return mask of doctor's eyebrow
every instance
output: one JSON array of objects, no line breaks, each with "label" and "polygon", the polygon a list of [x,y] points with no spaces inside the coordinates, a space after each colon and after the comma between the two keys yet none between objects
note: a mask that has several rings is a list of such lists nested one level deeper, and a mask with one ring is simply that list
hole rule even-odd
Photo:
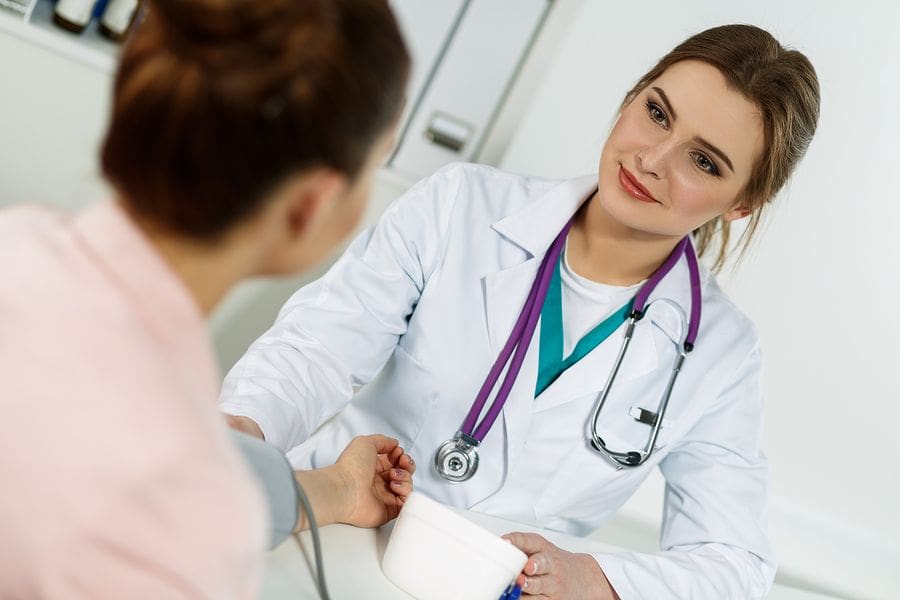
[{"label": "doctor's eyebrow", "polygon": [[660,97],[671,117],[673,121],[677,119],[677,116],[671,103],[668,98],[666,94],[661,88],[657,87],[652,88]]},{"label": "doctor's eyebrow", "polygon": [[[731,161],[725,153],[714,145],[703,138],[695,136],[694,141],[699,144],[705,147],[720,158],[728,167],[734,173],[733,165]],[[677,116],[671,103],[663,89],[657,87],[653,87],[652,90],[656,92],[660,97],[670,115],[673,122],[677,120]]]},{"label": "doctor's eyebrow", "polygon": [[706,140],[700,137],[695,137],[694,140],[701,145],[704,146],[712,152],[719,156],[726,164],[734,174],[734,169],[730,160],[726,154],[715,146]]}]

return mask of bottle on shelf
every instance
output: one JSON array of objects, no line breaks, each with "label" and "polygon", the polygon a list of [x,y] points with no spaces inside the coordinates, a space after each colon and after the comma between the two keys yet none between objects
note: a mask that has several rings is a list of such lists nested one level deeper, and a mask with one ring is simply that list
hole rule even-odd
[{"label": "bottle on shelf", "polygon": [[109,0],[100,20],[99,31],[105,36],[115,41],[121,42],[127,37],[137,20],[137,16],[141,7],[141,0]]},{"label": "bottle on shelf", "polygon": [[81,33],[87,26],[90,23],[96,0],[58,0],[54,10],[53,20],[55,24],[62,28],[75,33]]}]

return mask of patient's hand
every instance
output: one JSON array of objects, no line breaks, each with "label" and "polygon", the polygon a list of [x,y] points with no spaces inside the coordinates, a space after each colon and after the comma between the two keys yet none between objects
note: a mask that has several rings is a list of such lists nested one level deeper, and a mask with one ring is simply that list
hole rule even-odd
[{"label": "patient's hand", "polygon": [[343,514],[337,516],[336,521],[363,527],[374,527],[396,518],[404,502],[412,491],[412,476],[415,471],[415,463],[395,439],[380,435],[354,437],[336,461],[335,468],[339,469],[343,483],[344,497],[342,503],[344,507]]}]

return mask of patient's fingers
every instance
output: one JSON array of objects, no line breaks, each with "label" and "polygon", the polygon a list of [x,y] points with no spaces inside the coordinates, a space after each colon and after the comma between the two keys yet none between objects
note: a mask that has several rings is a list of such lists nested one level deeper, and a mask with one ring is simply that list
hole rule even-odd
[{"label": "patient's fingers", "polygon": [[390,479],[393,481],[408,482],[412,482],[412,474],[406,470],[398,468],[394,468],[390,470]]},{"label": "patient's fingers", "polygon": [[415,474],[416,465],[414,461],[410,455],[404,453],[400,458],[398,462],[399,467],[406,470],[411,474]]},{"label": "patient's fingers", "polygon": [[411,482],[395,480],[392,480],[390,484],[390,488],[392,492],[401,497],[406,498],[413,490],[413,486]]}]

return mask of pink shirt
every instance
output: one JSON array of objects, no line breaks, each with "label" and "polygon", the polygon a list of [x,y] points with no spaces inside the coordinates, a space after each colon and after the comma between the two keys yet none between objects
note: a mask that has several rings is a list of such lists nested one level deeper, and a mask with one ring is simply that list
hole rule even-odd
[{"label": "pink shirt", "polygon": [[0,598],[148,598],[247,598],[257,594],[267,527],[265,505],[238,453],[227,441],[223,419],[216,409],[219,377],[201,313],[185,287],[120,207],[104,202],[73,218],[48,209],[17,207],[0,210]]}]

